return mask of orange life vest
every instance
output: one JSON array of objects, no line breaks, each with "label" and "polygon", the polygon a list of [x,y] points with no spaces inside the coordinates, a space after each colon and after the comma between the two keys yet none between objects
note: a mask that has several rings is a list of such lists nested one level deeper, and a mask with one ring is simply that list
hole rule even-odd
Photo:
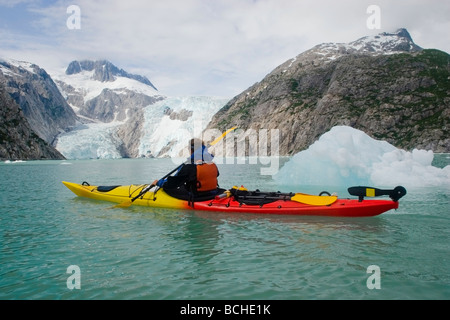
[{"label": "orange life vest", "polygon": [[201,192],[210,191],[217,189],[218,185],[218,178],[217,180],[218,173],[218,169],[215,163],[204,163],[196,165],[197,177],[197,191]]}]

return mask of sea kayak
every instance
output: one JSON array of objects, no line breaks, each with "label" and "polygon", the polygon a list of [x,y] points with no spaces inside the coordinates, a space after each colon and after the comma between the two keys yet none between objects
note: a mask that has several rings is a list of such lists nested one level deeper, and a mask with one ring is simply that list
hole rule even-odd
[{"label": "sea kayak", "polygon": [[[383,190],[366,187],[355,187],[349,188],[350,195],[358,196],[358,199],[341,199],[333,195],[312,195],[300,193],[290,193],[251,191],[235,187],[229,190],[223,190],[209,199],[195,200],[185,200],[176,198],[165,192],[162,188],[154,187],[147,191],[149,185],[103,186],[95,186],[85,182],[81,184],[62,181],[64,185],[78,196],[121,204],[133,200],[132,205],[152,207],[218,212],[290,215],[307,215],[349,217],[362,217],[375,216],[390,210],[398,208],[398,201],[407,191],[402,187],[397,187],[392,190]],[[378,196],[381,195],[389,195],[392,200],[382,199],[365,199],[366,196]]]}]

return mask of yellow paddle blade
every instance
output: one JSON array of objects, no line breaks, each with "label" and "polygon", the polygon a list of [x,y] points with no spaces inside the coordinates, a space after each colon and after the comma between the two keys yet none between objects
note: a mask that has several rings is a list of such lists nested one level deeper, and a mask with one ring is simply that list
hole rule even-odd
[{"label": "yellow paddle blade", "polygon": [[112,207],[115,208],[127,208],[131,206],[132,205],[132,201],[131,200],[127,200],[127,201],[120,203]]},{"label": "yellow paddle blade", "polygon": [[223,133],[222,135],[217,138],[212,142],[211,141],[210,146],[214,146],[217,143],[230,132],[236,129],[238,127],[236,126],[232,128]]},{"label": "yellow paddle blade", "polygon": [[305,204],[317,206],[323,206],[330,205],[336,201],[337,200],[337,196],[320,196],[298,193],[291,197],[292,202],[293,201],[294,201]]}]

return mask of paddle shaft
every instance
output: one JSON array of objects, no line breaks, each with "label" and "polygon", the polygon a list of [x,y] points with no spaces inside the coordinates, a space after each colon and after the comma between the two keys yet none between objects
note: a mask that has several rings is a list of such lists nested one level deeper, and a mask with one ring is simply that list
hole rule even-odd
[{"label": "paddle shaft", "polygon": [[[142,190],[139,194],[131,199],[131,202],[133,202],[140,197],[150,190],[152,188],[156,185],[155,184],[151,184],[143,189]],[[162,178],[160,179],[164,179],[166,178],[181,168],[186,163],[182,163],[181,165],[174,169],[170,172],[167,174]]]}]

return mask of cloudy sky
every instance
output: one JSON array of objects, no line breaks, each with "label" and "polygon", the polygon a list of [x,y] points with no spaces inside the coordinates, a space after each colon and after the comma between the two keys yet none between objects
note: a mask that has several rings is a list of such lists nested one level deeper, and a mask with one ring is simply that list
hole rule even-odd
[{"label": "cloudy sky", "polygon": [[[112,0],[105,1],[77,0],[40,1],[36,0],[0,0],[0,58],[8,58],[36,63],[50,73],[65,69],[70,61],[84,59],[106,59],[126,71],[147,76],[163,95],[204,95],[233,97],[258,81],[280,64],[320,43],[327,42],[349,42],[364,36],[382,32],[392,32],[401,27],[407,28],[416,44],[424,48],[434,48],[450,52],[449,32],[450,28],[450,1],[444,0],[224,0]],[[380,9],[377,29],[369,28],[368,21],[374,21],[374,12],[366,12],[370,5],[376,5]],[[71,4],[79,8],[79,12],[71,10]]]}]

